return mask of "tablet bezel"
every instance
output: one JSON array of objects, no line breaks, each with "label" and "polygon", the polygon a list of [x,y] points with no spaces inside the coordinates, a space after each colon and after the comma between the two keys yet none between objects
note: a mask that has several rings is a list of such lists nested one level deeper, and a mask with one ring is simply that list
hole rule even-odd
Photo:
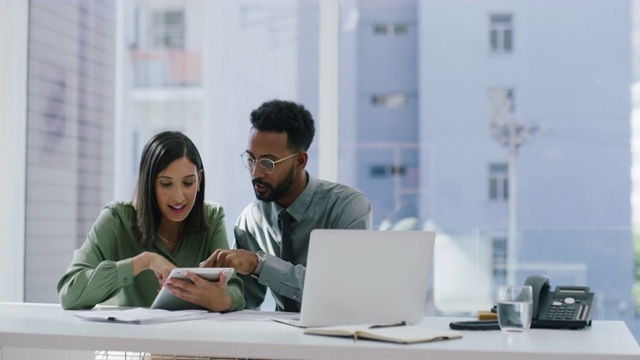
[{"label": "tablet bezel", "polygon": [[[178,279],[191,282],[191,281],[186,275],[186,271],[191,272],[209,281],[218,281],[221,273],[225,271],[227,280],[234,275],[234,268],[221,267],[215,268],[207,267],[209,268],[173,268],[168,278]],[[150,307],[152,309],[177,310],[188,310],[197,309],[201,310],[205,308],[198,305],[191,303],[176,296],[170,293],[167,288],[162,287],[158,293],[154,301]]]}]

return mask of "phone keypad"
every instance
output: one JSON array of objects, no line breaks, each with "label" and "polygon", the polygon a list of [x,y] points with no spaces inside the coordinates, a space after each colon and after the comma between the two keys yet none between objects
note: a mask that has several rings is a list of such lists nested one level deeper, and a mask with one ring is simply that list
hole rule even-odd
[{"label": "phone keypad", "polygon": [[[571,298],[568,298],[563,301],[553,301],[551,305],[548,310],[546,318],[550,320],[570,320],[574,319],[575,311],[575,306],[569,306],[575,304],[575,299]],[[568,299],[572,299],[568,301]]]}]

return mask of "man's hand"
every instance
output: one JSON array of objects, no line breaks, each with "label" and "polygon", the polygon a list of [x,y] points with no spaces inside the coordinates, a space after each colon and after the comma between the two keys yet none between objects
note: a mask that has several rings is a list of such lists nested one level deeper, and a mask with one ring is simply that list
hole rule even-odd
[{"label": "man's hand", "polygon": [[253,252],[241,249],[234,250],[228,249],[218,249],[207,259],[200,263],[200,267],[233,267],[238,273],[246,275],[252,274],[255,270],[258,264],[258,260],[257,255]]},{"label": "man's hand", "polygon": [[229,310],[232,305],[232,301],[230,297],[227,293],[227,276],[226,272],[221,272],[218,282],[211,282],[191,272],[186,271],[186,275],[193,283],[186,281],[173,278],[166,280],[164,285],[170,292],[178,297],[190,302],[201,306],[215,312],[221,312]]}]

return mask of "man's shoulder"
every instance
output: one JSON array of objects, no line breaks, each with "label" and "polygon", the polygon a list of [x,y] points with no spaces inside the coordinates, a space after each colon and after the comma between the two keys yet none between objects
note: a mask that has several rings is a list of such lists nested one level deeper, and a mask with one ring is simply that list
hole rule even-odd
[{"label": "man's shoulder", "polygon": [[247,222],[247,221],[256,222],[261,222],[263,218],[267,212],[271,212],[271,203],[266,202],[257,200],[247,205],[239,214],[238,221],[242,221]]},{"label": "man's shoulder", "polygon": [[315,179],[315,191],[320,194],[332,197],[339,197],[339,198],[347,196],[357,196],[361,195],[366,197],[363,192],[358,189],[357,188],[340,183],[327,180],[319,179]]}]

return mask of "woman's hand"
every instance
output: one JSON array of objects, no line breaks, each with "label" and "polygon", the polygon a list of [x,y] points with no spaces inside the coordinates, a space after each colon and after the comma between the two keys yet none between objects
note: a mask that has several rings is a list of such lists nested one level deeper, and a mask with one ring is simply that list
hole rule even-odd
[{"label": "woman's hand", "polygon": [[161,287],[168,277],[172,269],[176,266],[167,260],[167,259],[160,255],[152,252],[144,252],[133,258],[133,272],[134,276],[145,270],[150,269],[152,270],[158,279],[158,280]]},{"label": "woman's hand", "polygon": [[221,272],[218,282],[212,282],[202,278],[195,274],[187,271],[186,275],[193,283],[186,281],[172,278],[165,281],[164,285],[170,292],[178,297],[190,302],[201,306],[215,312],[223,312],[229,310],[232,305],[232,301],[227,292],[227,275],[226,271]]}]

